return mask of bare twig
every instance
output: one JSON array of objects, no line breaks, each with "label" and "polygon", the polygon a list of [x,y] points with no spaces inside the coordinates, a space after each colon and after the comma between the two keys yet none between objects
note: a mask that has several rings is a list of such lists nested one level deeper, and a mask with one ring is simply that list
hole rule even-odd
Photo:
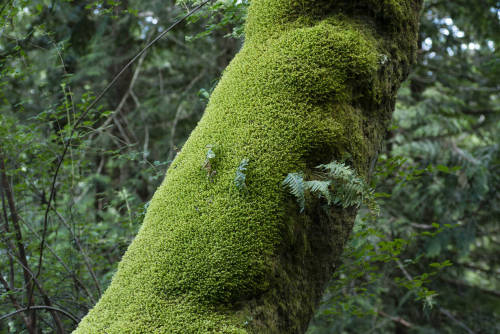
[{"label": "bare twig", "polygon": [[465,330],[466,330],[468,334],[475,334],[475,332],[473,331],[462,322],[457,319],[452,315],[450,311],[441,307],[439,310],[440,312],[449,318],[456,323]]},{"label": "bare twig", "polygon": [[[25,266],[19,258],[8,249],[7,248],[7,252],[23,267],[23,269],[27,271],[31,277],[30,283],[33,287],[31,293],[33,293],[35,285],[39,291],[44,302],[47,306],[51,306],[52,303],[48,295],[42,287],[40,283],[36,278],[34,274],[29,267]],[[56,326],[56,333],[64,333],[63,326],[59,317],[57,313],[53,311],[49,311],[52,317]],[[30,309],[29,304],[25,311],[27,311]]]},{"label": "bare twig", "polygon": [[102,293],[102,290],[100,284],[94,271],[92,268],[91,261],[81,244],[79,239],[71,227],[61,214],[54,208],[51,209],[56,213],[56,214],[62,223],[68,230],[71,234],[74,241],[78,248],[81,253],[87,268],[94,282],[99,295],[100,297]]},{"label": "bare twig", "polygon": [[[441,307],[440,307],[439,311],[455,322],[461,327],[465,329],[469,334],[475,334],[475,333],[463,323],[454,317],[453,316],[449,311]],[[396,260],[396,262],[408,280],[412,280],[412,276],[408,273],[401,262],[402,261]],[[451,281],[450,279],[451,283],[459,284],[462,282],[455,281]],[[450,280],[444,279],[445,281],[449,281]],[[492,292],[490,291],[488,290],[488,292]]]},{"label": "bare twig", "polygon": [[[3,215],[4,223],[2,226],[5,234],[3,235],[8,235],[10,232],[8,221],[8,217],[4,193],[2,189],[0,189],[0,194],[2,205],[2,211]],[[14,269],[12,256],[9,255],[9,265],[10,269],[9,272],[10,288],[13,289],[14,287]],[[13,251],[15,252],[15,246],[14,246],[9,238],[5,238],[5,242],[7,246],[8,247]]]},{"label": "bare twig", "polygon": [[412,277],[404,267],[403,263],[398,259],[397,258],[396,262],[398,266],[405,276],[409,281],[413,281],[413,279]]},{"label": "bare twig", "polygon": [[462,263],[463,266],[469,269],[483,272],[489,275],[500,275],[500,269],[498,269],[494,270],[493,268],[491,269],[486,268],[472,264],[468,263]]},{"label": "bare twig", "polygon": [[139,100],[132,89],[131,88],[130,93],[130,94],[136,105],[139,109],[140,115],[145,128],[144,133],[143,155],[143,160],[146,161],[148,156],[149,136],[149,128],[146,121],[146,115],[145,117],[144,112],[141,108],[141,104]]},{"label": "bare twig", "polygon": [[[29,273],[29,268],[21,229],[19,223],[19,216],[18,216],[12,190],[7,178],[6,169],[2,149],[0,146],[0,172],[2,191],[5,195],[11,215],[11,220],[14,231],[14,237],[17,250],[18,256],[23,268],[23,275],[27,290],[28,306],[33,300],[33,294],[32,296],[33,287],[31,283],[31,277]],[[36,317],[36,313],[29,313],[29,324],[28,329],[31,333],[35,331]],[[5,229],[8,229],[8,222],[6,217]],[[6,211],[4,207],[4,213],[6,216]]]},{"label": "bare twig", "polygon": [[412,328],[413,326],[413,324],[406,320],[400,317],[392,316],[380,310],[377,310],[377,313],[382,316],[387,318],[408,328]]},{"label": "bare twig", "polygon": [[122,137],[125,141],[128,147],[133,145],[130,139],[126,133],[120,122],[117,117],[115,113],[111,117],[113,121],[113,122],[118,129]]},{"label": "bare twig", "polygon": [[[2,274],[0,272],[0,282],[4,287],[13,306],[17,309],[21,309],[21,307],[10,288],[8,282],[4,279]],[[27,315],[23,314],[22,318],[27,327],[28,329],[30,325],[30,321]]]},{"label": "bare twig", "polygon": [[171,128],[170,139],[170,144],[169,142],[170,150],[169,155],[167,160],[172,160],[174,157],[175,147],[174,143],[175,144],[174,140],[176,129],[178,122],[180,119],[182,108],[182,100],[183,98],[189,91],[205,74],[206,70],[201,71],[199,75],[194,78],[186,87],[180,97],[180,101],[177,106],[176,110],[176,114],[173,121]]},{"label": "bare twig", "polygon": [[431,230],[436,228],[435,227],[431,225],[426,224],[412,223],[410,225],[415,228],[427,230]]},{"label": "bare twig", "polygon": [[160,67],[158,72],[159,76],[159,82],[160,92],[160,96],[163,96],[163,89],[164,91],[163,84],[163,78],[161,69]]},{"label": "bare twig", "polygon": [[[96,301],[93,296],[88,289],[68,266],[57,254],[49,245],[46,246],[49,251],[63,267],[66,271],[73,279],[77,285],[81,287],[94,305]],[[39,239],[41,239],[40,235],[27,223],[23,220],[23,223],[30,231],[32,233]]]},{"label": "bare twig", "polygon": [[32,306],[29,308],[22,308],[7,314],[0,317],[0,321],[6,319],[15,315],[19,313],[25,312],[29,310],[35,310],[46,309],[46,310],[58,312],[65,315],[76,323],[79,323],[79,319],[78,318],[67,311],[56,307],[44,305],[35,305],[37,306]]},{"label": "bare twig", "polygon": [[[130,145],[132,144],[120,123],[117,117],[120,113],[131,93],[137,79],[142,66],[142,64],[147,53],[145,51],[140,57],[137,65],[130,82],[127,90],[121,99],[118,105],[113,112],[110,118],[109,118],[100,126],[95,130],[94,134],[98,132],[102,132],[102,129],[105,129],[112,121],[117,127],[127,144]],[[88,140],[92,140],[93,136],[92,134]]]},{"label": "bare twig", "polygon": [[477,286],[468,284],[468,283],[458,280],[446,278],[440,278],[444,281],[449,283],[460,287],[464,287],[472,289],[476,289],[486,294],[488,294],[495,297],[500,298],[500,292],[495,290],[492,290]]},{"label": "bare twig", "polygon": [[473,164],[473,165],[477,165],[481,163],[471,155],[468,155],[461,149],[456,145],[455,141],[451,141],[451,146],[454,152],[456,153],[465,160]]}]

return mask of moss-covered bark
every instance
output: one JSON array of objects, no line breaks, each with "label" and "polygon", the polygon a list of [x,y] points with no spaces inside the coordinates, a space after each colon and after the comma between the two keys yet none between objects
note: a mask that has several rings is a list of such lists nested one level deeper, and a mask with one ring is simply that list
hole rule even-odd
[{"label": "moss-covered bark", "polygon": [[[420,0],[252,0],[249,12],[245,45],[228,67],[213,94],[204,116],[172,164],[163,183],[155,194],[142,227],[124,256],[110,286],[98,303],[82,321],[75,333],[303,333],[352,227],[356,211],[328,206],[319,199],[309,198],[302,214],[293,198],[280,185],[288,173],[299,171],[307,172],[320,163],[328,163],[350,152],[353,165],[362,176],[367,177],[394,107],[395,94],[401,81],[407,76],[415,49]],[[238,188],[234,181],[237,168],[243,159],[248,159],[245,189]],[[216,154],[206,165],[208,146]]]}]

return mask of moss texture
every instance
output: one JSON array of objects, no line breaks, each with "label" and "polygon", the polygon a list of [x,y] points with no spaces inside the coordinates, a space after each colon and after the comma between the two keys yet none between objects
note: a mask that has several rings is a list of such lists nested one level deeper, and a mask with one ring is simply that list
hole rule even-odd
[{"label": "moss texture", "polygon": [[[300,214],[295,200],[280,185],[289,172],[310,171],[313,167],[351,153],[353,165],[361,175],[368,176],[370,163],[375,157],[393,108],[396,90],[408,72],[415,49],[419,0],[322,1],[318,0],[253,0],[250,7],[244,46],[225,71],[200,122],[170,167],[163,183],[155,193],[140,231],[125,254],[109,287],[99,302],[82,321],[74,333],[303,333],[352,227],[355,211],[327,207],[319,199],[308,198],[305,214]],[[234,181],[236,170],[243,159],[248,159],[245,189],[237,189]],[[208,168],[205,164],[208,146],[216,153]]]}]

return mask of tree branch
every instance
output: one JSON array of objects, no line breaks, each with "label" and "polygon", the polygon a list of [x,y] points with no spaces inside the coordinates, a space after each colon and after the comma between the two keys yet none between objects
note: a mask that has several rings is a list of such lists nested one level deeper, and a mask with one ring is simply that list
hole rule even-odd
[{"label": "tree branch", "polygon": [[461,327],[466,330],[468,334],[475,334],[475,332],[474,332],[462,322],[457,319],[452,315],[450,311],[441,307],[439,310],[440,312],[452,320],[456,323]]},{"label": "tree branch", "polygon": [[19,313],[24,312],[30,310],[37,310],[44,309],[57,312],[63,314],[72,320],[76,323],[79,323],[79,319],[78,318],[67,311],[56,307],[43,305],[38,305],[40,306],[32,306],[28,308],[23,308],[7,314],[0,317],[0,321],[6,319],[15,315]]},{"label": "tree branch", "polygon": [[87,268],[95,284],[97,290],[100,298],[102,291],[100,284],[94,271],[93,270],[90,262],[91,262],[90,258],[89,258],[81,244],[79,239],[69,225],[62,215],[54,208],[51,209],[56,213],[56,214],[65,227],[66,227],[72,236],[73,239],[78,248],[82,255]]},{"label": "tree branch", "polygon": [[[0,173],[2,189],[2,198],[4,193],[5,194],[11,215],[11,220],[13,228],[14,228],[15,242],[17,246],[17,250],[18,256],[23,268],[23,274],[27,292],[27,297],[28,309],[33,300],[33,286],[31,281],[31,277],[29,273],[29,267],[26,254],[25,245],[24,247],[22,232],[19,223],[19,218],[15,204],[13,193],[10,184],[7,179],[6,170],[2,148],[0,146]],[[36,331],[35,327],[36,321],[36,313],[29,313],[29,321],[28,330],[32,332]],[[4,214],[6,218],[5,228],[8,230],[8,218],[4,207]]]},{"label": "tree branch", "polygon": [[[10,288],[8,283],[3,277],[2,273],[0,273],[0,282],[4,287],[8,296],[11,301],[12,305],[17,309],[21,309],[21,307],[16,299],[13,294]],[[25,315],[22,316],[22,317],[25,324],[28,329],[30,326],[30,322],[29,318]]]},{"label": "tree branch", "polygon": [[446,278],[440,278],[444,281],[457,286],[464,287],[472,289],[476,289],[486,294],[488,294],[495,297],[500,298],[500,292],[495,290],[492,290],[484,288],[477,286],[471,285],[465,282],[458,280]]},{"label": "tree branch", "polygon": [[413,324],[406,320],[400,317],[392,316],[380,310],[377,310],[377,313],[382,316],[387,318],[408,328],[412,328],[413,326]]}]

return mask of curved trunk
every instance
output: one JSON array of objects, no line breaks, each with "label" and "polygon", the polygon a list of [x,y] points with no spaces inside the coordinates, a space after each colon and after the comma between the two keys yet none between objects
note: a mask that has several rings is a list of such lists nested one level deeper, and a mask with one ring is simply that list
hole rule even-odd
[{"label": "curved trunk", "polygon": [[[213,94],[204,116],[169,169],[163,183],[155,193],[140,231],[124,256],[110,286],[98,303],[82,321],[75,333],[303,333],[316,306],[351,230],[356,210],[327,205],[320,199],[308,197],[304,213],[281,184],[288,173],[302,171],[307,174],[319,164],[341,159],[346,153],[350,154],[353,167],[364,177],[368,177],[392,113],[397,89],[408,73],[415,51],[420,0],[253,0],[249,9],[244,46],[228,67]],[[245,186],[237,186],[236,173],[246,159],[248,164],[245,174]]]}]

